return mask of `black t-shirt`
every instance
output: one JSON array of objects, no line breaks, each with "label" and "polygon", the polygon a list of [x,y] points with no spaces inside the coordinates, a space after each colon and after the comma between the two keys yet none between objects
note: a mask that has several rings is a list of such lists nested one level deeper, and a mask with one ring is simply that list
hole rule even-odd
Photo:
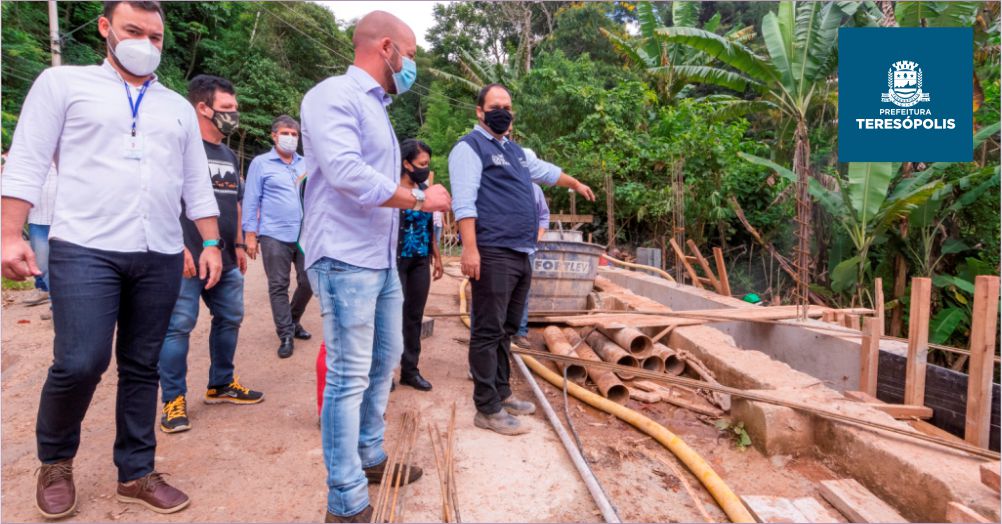
[{"label": "black t-shirt", "polygon": [[[224,272],[236,268],[235,244],[239,226],[237,208],[238,203],[242,201],[244,188],[239,172],[237,155],[225,144],[213,144],[203,140],[208,161],[210,177],[220,213],[218,220],[220,235],[223,240],[222,261]],[[186,217],[184,202],[182,201],[181,223],[184,235],[184,242],[197,264],[203,248],[203,241],[194,223]]]}]

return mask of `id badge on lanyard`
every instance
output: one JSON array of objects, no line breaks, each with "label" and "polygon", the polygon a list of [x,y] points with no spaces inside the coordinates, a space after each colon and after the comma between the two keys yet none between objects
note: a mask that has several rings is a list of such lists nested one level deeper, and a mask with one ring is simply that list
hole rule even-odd
[{"label": "id badge on lanyard", "polygon": [[138,96],[134,103],[128,84],[123,81],[130,106],[132,117],[131,133],[126,133],[123,137],[123,154],[126,159],[143,159],[145,141],[143,135],[137,131],[137,120],[140,105],[144,97],[146,91],[150,84],[151,80],[147,80],[139,90]]}]

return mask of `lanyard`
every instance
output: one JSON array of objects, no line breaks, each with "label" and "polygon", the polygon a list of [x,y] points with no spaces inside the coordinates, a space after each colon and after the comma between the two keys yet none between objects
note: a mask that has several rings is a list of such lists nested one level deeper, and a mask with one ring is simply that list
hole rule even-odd
[{"label": "lanyard", "polygon": [[152,79],[145,81],[139,91],[138,96],[134,104],[131,91],[127,83],[122,81],[126,91],[132,114],[131,136],[136,137],[138,111],[146,91],[152,80]]}]

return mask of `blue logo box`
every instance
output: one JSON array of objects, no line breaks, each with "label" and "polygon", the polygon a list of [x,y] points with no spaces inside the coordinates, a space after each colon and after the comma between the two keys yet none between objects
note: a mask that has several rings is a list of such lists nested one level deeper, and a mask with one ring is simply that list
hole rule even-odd
[{"label": "blue logo box", "polygon": [[973,28],[840,28],[839,35],[838,158],[840,162],[935,162],[939,161],[964,162],[973,161]]}]

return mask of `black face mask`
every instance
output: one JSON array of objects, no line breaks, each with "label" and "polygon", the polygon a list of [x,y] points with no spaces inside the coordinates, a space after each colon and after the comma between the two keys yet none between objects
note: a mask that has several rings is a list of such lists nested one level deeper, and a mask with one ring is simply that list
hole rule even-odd
[{"label": "black face mask", "polygon": [[239,127],[240,113],[237,111],[224,112],[213,109],[214,113],[212,118],[212,122],[223,135],[228,136]]},{"label": "black face mask", "polygon": [[416,168],[412,171],[408,171],[404,170],[404,172],[416,185],[423,186],[428,179],[430,174],[430,168],[426,167],[424,168]]},{"label": "black face mask", "polygon": [[507,132],[513,120],[513,114],[508,110],[500,108],[484,112],[484,123],[495,133],[499,135]]}]

